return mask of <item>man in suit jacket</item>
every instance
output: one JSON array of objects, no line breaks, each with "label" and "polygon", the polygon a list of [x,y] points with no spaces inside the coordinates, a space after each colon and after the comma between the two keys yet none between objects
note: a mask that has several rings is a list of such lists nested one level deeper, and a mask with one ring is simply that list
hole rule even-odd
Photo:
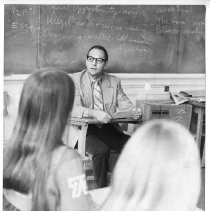
[{"label": "man in suit jacket", "polygon": [[[102,123],[98,125],[89,125],[88,128],[86,140],[86,151],[93,155],[93,167],[94,175],[98,188],[105,187],[107,184],[107,176],[109,152],[109,149],[113,149],[119,153],[129,137],[128,135],[124,134],[118,124],[109,123],[113,115],[117,110],[122,111],[136,111],[134,118],[138,118],[141,114],[141,110],[137,109],[129,99],[122,89],[120,79],[105,72],[104,69],[108,61],[108,55],[106,49],[101,46],[97,45],[90,48],[87,54],[86,63],[87,69],[72,75],[76,87],[75,100],[72,115],[74,117],[93,117]],[[99,84],[102,95],[102,109],[98,109],[95,105],[94,86],[95,82]]]}]

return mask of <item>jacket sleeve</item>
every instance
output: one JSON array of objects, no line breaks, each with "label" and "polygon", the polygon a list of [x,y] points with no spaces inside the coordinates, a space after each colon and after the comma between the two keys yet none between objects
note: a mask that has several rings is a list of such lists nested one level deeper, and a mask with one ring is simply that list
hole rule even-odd
[{"label": "jacket sleeve", "polygon": [[75,91],[74,102],[71,114],[72,117],[75,117],[82,118],[84,113],[88,108],[83,106],[82,102],[81,93],[80,93],[81,91],[79,85],[80,87],[77,75],[74,75],[73,73],[72,78],[74,82],[75,87]]},{"label": "jacket sleeve", "polygon": [[118,77],[117,86],[117,107],[119,111],[128,110],[128,111],[135,107],[128,97],[123,90],[121,85],[121,81]]}]

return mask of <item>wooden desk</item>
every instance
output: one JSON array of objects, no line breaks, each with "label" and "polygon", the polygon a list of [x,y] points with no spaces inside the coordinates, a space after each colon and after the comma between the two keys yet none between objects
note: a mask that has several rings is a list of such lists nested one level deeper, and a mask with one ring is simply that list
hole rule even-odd
[{"label": "wooden desk", "polygon": [[[101,123],[97,120],[92,118],[78,118],[72,117],[68,122],[67,124],[70,126],[73,125],[78,127],[77,135],[78,143],[78,151],[81,155],[85,156],[86,140],[86,135],[89,123],[90,124],[96,124]],[[132,118],[122,118],[120,119],[114,119],[109,122],[110,123],[127,123],[138,124],[144,121],[141,118],[137,120],[135,120]]]},{"label": "wooden desk", "polygon": [[198,102],[192,101],[187,102],[193,106],[192,111],[193,113],[197,114],[197,118],[196,131],[196,141],[198,145],[200,151],[202,155],[201,160],[201,165],[204,166],[205,164],[205,142],[204,145],[203,149],[201,149],[201,141],[203,133],[203,125],[204,119],[203,119],[205,112],[205,103]]}]

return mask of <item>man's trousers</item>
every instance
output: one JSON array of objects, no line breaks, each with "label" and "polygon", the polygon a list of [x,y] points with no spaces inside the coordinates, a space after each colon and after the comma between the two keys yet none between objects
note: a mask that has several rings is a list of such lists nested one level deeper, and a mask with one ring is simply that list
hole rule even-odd
[{"label": "man's trousers", "polygon": [[107,187],[107,180],[108,164],[110,152],[110,150],[114,150],[118,153],[120,153],[126,142],[129,138],[130,136],[127,135],[113,127],[111,124],[104,124],[101,128],[96,125],[89,124],[87,132],[86,141],[86,151],[92,155],[93,163],[93,170],[97,188]]}]

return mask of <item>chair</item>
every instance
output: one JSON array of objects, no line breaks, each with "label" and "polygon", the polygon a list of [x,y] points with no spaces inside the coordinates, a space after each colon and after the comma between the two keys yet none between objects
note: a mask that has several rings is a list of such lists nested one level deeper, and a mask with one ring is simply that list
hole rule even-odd
[{"label": "chair", "polygon": [[137,105],[142,105],[143,111],[143,121],[147,121],[153,119],[170,119],[175,121],[178,122],[183,125],[188,129],[190,128],[191,119],[192,115],[192,105],[188,104],[182,104],[178,105],[174,104],[170,101],[155,101],[149,100],[151,101],[137,101]]}]

